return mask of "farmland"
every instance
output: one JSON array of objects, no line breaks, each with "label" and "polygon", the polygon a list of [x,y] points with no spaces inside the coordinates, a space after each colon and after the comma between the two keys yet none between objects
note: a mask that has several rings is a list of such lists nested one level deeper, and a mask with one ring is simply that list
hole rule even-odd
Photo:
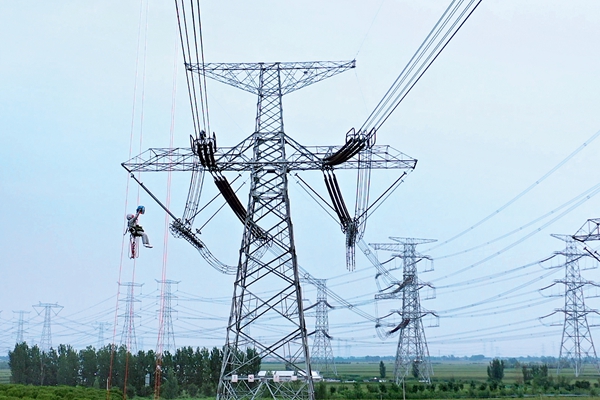
[{"label": "farmland", "polygon": [[[432,382],[457,381],[474,382],[484,382],[488,380],[487,369],[490,360],[477,362],[467,361],[446,361],[432,362],[433,372]],[[336,364],[336,369],[338,374],[337,379],[351,381],[358,381],[373,380],[373,378],[379,378],[379,362],[352,361],[354,362],[344,362]],[[505,385],[523,384],[522,370],[519,368],[506,368],[504,371],[504,377],[503,381]],[[591,367],[589,365],[577,379],[580,380],[586,380],[597,383],[599,379],[598,372]],[[386,381],[393,381],[394,361],[385,360],[384,364],[386,368]],[[283,364],[267,363],[262,363],[262,369],[274,371],[284,369]],[[568,379],[575,379],[573,369],[566,368],[561,371],[561,375]],[[325,378],[335,378],[331,373],[323,373]],[[555,370],[551,369],[549,375],[555,376]]]}]

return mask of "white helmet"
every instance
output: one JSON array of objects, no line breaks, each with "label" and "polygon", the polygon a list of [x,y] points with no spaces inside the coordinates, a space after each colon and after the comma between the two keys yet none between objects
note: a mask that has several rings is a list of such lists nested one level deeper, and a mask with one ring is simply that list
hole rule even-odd
[{"label": "white helmet", "polygon": [[127,214],[126,218],[128,219],[126,220],[130,220],[134,218],[134,215],[132,214]]}]

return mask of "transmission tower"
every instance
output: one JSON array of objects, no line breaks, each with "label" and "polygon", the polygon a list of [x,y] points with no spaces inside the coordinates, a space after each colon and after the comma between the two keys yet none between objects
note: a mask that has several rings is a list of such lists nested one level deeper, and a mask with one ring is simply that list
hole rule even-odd
[{"label": "transmission tower", "polygon": [[[190,227],[197,209],[191,189],[184,217],[179,219],[163,206],[175,220],[172,226],[172,233],[189,241],[212,266],[222,272],[236,274],[230,319],[227,327],[225,351],[218,392],[221,399],[236,399],[259,396],[290,399],[314,398],[314,391],[296,255],[290,213],[288,190],[288,174],[295,170],[314,170],[326,172],[326,182],[334,187],[337,211],[341,195],[333,174],[333,168],[348,169],[364,168],[387,169],[392,168],[412,170],[417,161],[387,146],[377,146],[356,134],[349,136],[345,146],[302,146],[283,132],[282,99],[284,95],[354,67],[352,62],[208,64],[186,64],[188,71],[199,73],[255,94],[258,98],[255,132],[234,148],[217,148],[216,139],[202,132],[192,143],[192,149],[152,149],[122,165],[131,173],[145,171],[194,171],[192,187],[196,188],[201,176],[199,169],[210,172],[219,191],[244,225],[244,233],[237,266],[227,266],[216,259]],[[295,371],[296,383],[283,382],[276,376],[263,377],[256,383],[258,361],[264,359],[285,363],[287,369]],[[248,206],[244,207],[224,175],[226,171],[249,171],[251,184]],[[347,237],[358,229],[350,217],[345,219]],[[369,154],[368,161],[354,155],[367,147]],[[357,236],[350,235],[347,246],[353,246]],[[272,327],[277,319],[278,333],[274,335]],[[138,180],[144,189],[151,192]]]},{"label": "transmission tower", "polygon": [[317,299],[316,303],[306,308],[305,312],[314,307],[316,320],[315,325],[313,344],[311,351],[311,365],[313,369],[322,373],[330,373],[337,374],[331,343],[331,337],[329,334],[329,329],[328,310],[333,307],[328,303],[327,298],[326,279],[314,279],[314,283],[317,289]]},{"label": "transmission tower", "polygon": [[565,267],[565,279],[555,280],[553,284],[544,289],[560,284],[564,285],[564,308],[557,309],[546,317],[558,313],[564,313],[563,331],[559,355],[559,360],[557,370],[557,375],[566,364],[574,369],[574,373],[577,378],[583,370],[585,364],[592,364],[596,370],[600,371],[597,357],[590,330],[590,326],[587,318],[588,314],[598,314],[597,310],[588,308],[585,304],[584,288],[589,285],[599,286],[591,281],[583,280],[580,271],[579,260],[588,255],[580,251],[573,236],[552,234],[552,236],[565,242],[565,251],[555,253],[565,257],[565,263],[561,267]]},{"label": "transmission tower", "polygon": [[[389,336],[399,332],[399,336],[394,369],[394,377],[397,385],[411,375],[422,382],[430,383],[433,373],[423,325],[423,317],[430,314],[437,318],[433,312],[424,309],[420,303],[420,290],[426,286],[432,288],[431,284],[422,282],[418,279],[417,264],[423,260],[431,260],[430,258],[415,251],[418,244],[430,243],[436,241],[431,239],[402,238],[390,237],[398,243],[378,244],[369,244],[373,249],[378,250],[392,251],[394,256],[402,260],[403,268],[403,276],[401,281],[391,280],[387,286],[381,289],[376,296],[376,300],[386,300],[396,301],[402,299],[402,308],[393,310],[381,319],[380,327],[386,326],[392,329],[385,333]],[[384,275],[388,280],[391,276],[387,270],[383,270],[381,264],[377,261],[380,267],[379,275]],[[384,322],[391,317],[399,317],[398,321],[392,324]]]},{"label": "transmission tower", "polygon": [[178,298],[172,294],[172,285],[176,285],[180,283],[180,281],[167,280],[157,280],[157,283],[161,285],[161,295],[159,296],[160,308],[158,311],[159,319],[159,327],[156,353],[162,355],[164,351],[168,351],[172,354],[175,354],[176,349],[172,315],[175,311],[172,306],[172,299]]},{"label": "transmission tower", "polygon": [[25,342],[24,338],[26,333],[25,326],[26,321],[25,320],[25,315],[31,313],[27,311],[19,310],[21,311],[14,311],[12,312],[18,314],[17,326],[16,335],[16,343],[19,344]]},{"label": "transmission tower", "polygon": [[119,283],[120,288],[122,286],[127,289],[127,293],[126,298],[118,301],[125,303],[125,309],[123,313],[118,315],[121,319],[123,323],[121,336],[120,345],[125,345],[128,351],[133,354],[137,353],[137,343],[135,331],[135,319],[140,317],[135,311],[135,303],[139,303],[141,301],[135,298],[135,289],[144,286],[141,284],[130,282],[126,283]]},{"label": "transmission tower", "polygon": [[[41,340],[40,343],[40,349],[42,352],[46,352],[50,350],[52,346],[51,327],[51,321],[52,315],[57,315],[63,307],[55,303],[40,303],[32,306],[40,316],[43,309],[44,313],[44,321]],[[56,309],[59,311],[52,311]]]},{"label": "transmission tower", "polygon": [[97,345],[96,349],[100,349],[105,346],[104,345],[104,332],[109,328],[110,324],[105,322],[96,322],[95,324],[94,322],[94,327],[98,330]]}]

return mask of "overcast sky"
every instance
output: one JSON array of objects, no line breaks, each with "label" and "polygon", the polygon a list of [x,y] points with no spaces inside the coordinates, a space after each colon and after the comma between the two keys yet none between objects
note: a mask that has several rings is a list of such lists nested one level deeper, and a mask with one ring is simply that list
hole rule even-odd
[{"label": "overcast sky", "polygon": [[[222,346],[233,286],[231,277],[215,272],[187,243],[170,237],[165,255],[165,213],[131,182],[120,164],[149,147],[167,147],[173,118],[175,146],[187,146],[192,127],[173,2],[102,1],[0,2],[0,225],[0,349],[13,348],[19,310],[27,311],[26,341],[40,343],[44,314],[38,302],[64,306],[52,322],[53,343],[72,343],[78,348],[98,344],[97,323],[111,324],[102,339],[120,338],[121,326],[114,327],[118,281],[144,283],[139,292],[138,344],[150,350],[156,344],[157,279],[161,279],[162,257],[167,256],[167,278],[180,282],[173,302],[176,345]],[[589,190],[600,182],[597,160],[600,140],[594,140],[524,196],[460,238],[444,242],[487,217],[536,182],[600,130],[600,52],[600,3],[593,1],[484,1],[378,134],[377,144],[388,144],[418,160],[417,168],[368,222],[365,242],[386,243],[391,236],[437,239],[441,246],[423,245],[419,249],[435,258],[435,270],[419,276],[438,287],[436,298],[421,303],[440,316],[439,327],[425,329],[431,355],[467,355],[481,353],[489,356],[558,355],[562,327],[543,325],[536,319],[564,306],[561,297],[546,299],[537,291],[564,276],[564,269],[547,270],[538,264],[503,276],[499,273],[544,259],[565,246],[550,233],[573,234],[589,218],[600,217],[600,196]],[[203,37],[207,62],[357,60],[357,68],[284,97],[285,132],[304,145],[341,145],[347,130],[361,125],[448,5],[448,1],[287,1],[202,2]],[[329,278],[328,287],[372,316],[399,305],[374,307],[375,271],[364,256],[358,252],[356,272],[346,272],[344,238],[338,226],[290,179],[292,215],[300,264],[317,278]],[[220,146],[232,146],[253,132],[256,107],[255,96],[216,82],[208,82],[211,128],[217,133]],[[372,323],[341,307],[328,314],[335,355],[394,355],[398,338],[379,341]],[[217,257],[230,264],[236,263],[242,229],[226,207],[203,232],[203,239]],[[122,250],[124,217],[139,203],[147,207],[141,221],[155,247],[143,250],[135,268]],[[182,173],[173,175],[171,207],[178,216],[183,209],[190,176]],[[143,174],[142,179],[162,200],[166,198],[167,174]],[[373,172],[374,194],[395,177],[393,170]],[[302,177],[324,192],[320,173],[303,173]],[[351,200],[353,176],[346,175],[343,188]],[[516,230],[515,234],[470,251],[464,251]],[[597,270],[584,270],[584,279],[600,281]],[[308,302],[316,300],[314,287],[304,288]],[[206,199],[216,192],[213,184],[206,184]],[[557,257],[543,266],[558,266],[563,261]],[[591,296],[586,303],[591,309],[600,306]],[[467,281],[498,274],[475,284]],[[546,322],[560,323],[560,313]],[[600,340],[597,328],[591,328],[594,339]],[[391,255],[379,252],[382,261]]]}]

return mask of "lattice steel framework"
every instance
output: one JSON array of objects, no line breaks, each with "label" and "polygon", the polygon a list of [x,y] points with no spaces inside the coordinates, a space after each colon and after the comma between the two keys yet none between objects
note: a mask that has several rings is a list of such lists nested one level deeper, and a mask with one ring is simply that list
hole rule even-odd
[{"label": "lattice steel framework", "polygon": [[130,282],[120,283],[119,286],[125,287],[127,291],[126,299],[120,299],[119,301],[125,303],[125,311],[117,316],[121,318],[122,326],[120,345],[125,345],[128,351],[133,354],[137,353],[138,350],[137,341],[135,330],[135,320],[141,316],[135,312],[135,303],[139,303],[141,301],[135,297],[135,289],[143,287],[143,284]]},{"label": "lattice steel framework", "polygon": [[564,322],[557,371],[557,375],[563,366],[568,365],[574,369],[574,373],[577,378],[583,370],[585,364],[593,365],[596,371],[600,371],[598,360],[587,317],[590,314],[598,314],[597,310],[588,308],[585,303],[584,286],[589,285],[599,286],[596,283],[582,279],[579,263],[580,259],[587,255],[579,250],[573,236],[552,234],[552,236],[565,241],[565,251],[556,253],[565,256],[565,280],[556,280],[555,284],[561,284],[565,285],[564,300],[564,308],[554,310],[564,314]]},{"label": "lattice steel framework", "polygon": [[94,327],[98,330],[97,343],[96,348],[99,349],[103,347],[104,347],[104,332],[109,328],[110,324],[105,322],[96,322],[95,324],[94,322]]},{"label": "lattice steel framework", "polygon": [[[296,63],[276,63],[272,64],[222,64],[205,67],[206,74],[214,78],[226,77],[226,83],[258,95],[257,112],[255,131],[248,144],[252,148],[253,159],[260,162],[250,169],[251,190],[233,295],[231,313],[228,325],[224,359],[218,391],[218,398],[236,399],[260,395],[276,398],[312,398],[314,392],[297,262],[290,213],[288,190],[286,156],[286,138],[283,125],[282,100],[283,95],[342,71],[338,66],[321,69],[307,69]],[[257,371],[247,370],[256,362],[255,357],[262,359],[270,358],[286,364],[288,369],[294,370],[301,378],[295,383],[285,384],[265,379],[253,383]],[[266,245],[277,245],[282,251],[281,256],[263,252]],[[271,324],[274,317],[278,322],[278,334],[273,335]],[[255,349],[254,353],[239,349]],[[245,330],[245,326],[252,326],[252,331]],[[329,73],[321,74],[312,74],[317,71]]]},{"label": "lattice steel framework", "polygon": [[386,317],[395,315],[400,317],[399,322],[387,333],[391,335],[399,331],[399,336],[394,368],[394,377],[397,384],[412,376],[422,382],[430,383],[433,373],[423,323],[423,317],[430,314],[436,316],[433,312],[424,309],[421,304],[419,291],[424,287],[432,285],[419,281],[417,267],[418,261],[430,258],[415,251],[418,244],[430,243],[436,241],[431,239],[423,239],[390,237],[398,243],[369,244],[373,249],[378,250],[393,251],[395,257],[402,259],[403,267],[403,276],[402,281],[395,282],[390,286],[381,290],[376,296],[376,300],[391,300],[402,299],[402,309],[393,311],[382,319],[382,325]]},{"label": "lattice steel framework", "polygon": [[[56,303],[40,303],[32,306],[40,316],[42,309],[44,312],[44,321],[41,339],[39,347],[41,351],[46,352],[50,350],[52,346],[51,323],[52,315],[56,315],[62,310],[63,306],[61,306]],[[58,311],[52,311],[56,309]]]},{"label": "lattice steel framework", "polygon": [[[192,182],[183,219],[176,218],[171,228],[175,236],[184,238],[194,246],[211,266],[222,272],[236,275],[218,393],[220,399],[240,399],[260,397],[291,399],[314,399],[314,390],[300,284],[288,194],[288,174],[294,171],[348,169],[365,168],[365,160],[358,157],[334,164],[326,159],[340,152],[346,155],[348,146],[303,146],[284,133],[282,99],[284,95],[354,67],[354,61],[344,62],[211,64],[185,65],[188,69],[258,95],[255,132],[235,147],[217,147],[215,138],[204,133],[192,141],[192,149],[151,149],[123,164],[135,180],[134,172],[153,171],[192,171]],[[224,265],[209,250],[192,229],[193,220],[197,214],[198,186],[205,171],[210,172],[221,194],[245,226],[237,266]],[[415,160],[388,146],[370,145],[368,169],[401,169],[411,171],[417,165]],[[228,171],[249,172],[251,185],[246,209],[239,201],[223,173]],[[287,369],[295,371],[294,377],[287,380],[274,376],[257,376],[260,359],[285,363]]]},{"label": "lattice steel framework", "polygon": [[308,311],[311,307],[315,307],[315,330],[313,333],[313,344],[311,350],[311,365],[314,370],[324,374],[332,374],[337,375],[337,370],[335,365],[331,342],[331,337],[329,334],[329,328],[328,311],[333,307],[328,303],[327,296],[327,281],[324,279],[314,279],[314,283],[317,289],[317,302],[304,310]]},{"label": "lattice steel framework", "polygon": [[13,311],[13,313],[15,313],[19,315],[17,322],[16,338],[16,342],[17,344],[22,343],[25,341],[24,339],[26,331],[25,328],[25,314],[29,314],[29,312],[21,310],[19,311]]},{"label": "lattice steel framework", "polygon": [[176,350],[175,337],[173,325],[173,319],[172,315],[175,311],[172,305],[172,300],[177,298],[172,291],[172,285],[176,285],[180,283],[180,281],[168,280],[157,280],[157,283],[161,285],[162,295],[159,296],[160,308],[158,311],[159,315],[159,331],[156,352],[162,355],[165,351],[169,351],[171,354],[175,354]]},{"label": "lattice steel framework", "polygon": [[573,239],[582,244],[584,251],[585,251],[598,261],[600,262],[600,255],[597,250],[589,248],[586,244],[589,241],[596,241],[600,240],[600,218],[596,218],[592,219],[588,219],[575,235],[572,236]]}]

